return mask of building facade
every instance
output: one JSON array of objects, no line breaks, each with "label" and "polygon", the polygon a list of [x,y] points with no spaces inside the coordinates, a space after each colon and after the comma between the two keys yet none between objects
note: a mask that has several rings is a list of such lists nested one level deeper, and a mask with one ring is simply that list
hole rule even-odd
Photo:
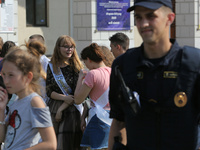
[{"label": "building facade", "polygon": [[[6,6],[10,7],[14,10],[9,12],[10,15],[7,19],[13,18],[12,19],[11,23],[1,17],[0,24],[1,29],[0,32],[0,36],[3,37],[4,41],[11,40],[15,42],[19,45],[24,44],[25,41],[27,41],[29,36],[33,34],[42,34],[45,38],[46,43],[48,50],[46,54],[51,56],[56,41],[59,36],[64,34],[73,37],[76,42],[77,46],[77,50],[80,52],[83,48],[87,46],[92,42],[96,42],[101,45],[110,46],[108,38],[117,32],[122,32],[128,35],[130,39],[130,47],[139,46],[142,41],[134,25],[134,21],[133,12],[131,12],[130,17],[130,30],[116,31],[97,31],[97,0],[61,0],[57,1],[47,0],[6,0],[5,3],[9,3]],[[174,4],[174,10],[176,14],[176,19],[171,29],[171,36],[177,39],[181,46],[186,45],[194,46],[200,48],[200,0],[172,0]],[[11,30],[6,29],[1,27],[6,25],[7,23],[12,26]],[[1,4],[1,8],[0,15],[4,16],[5,10],[2,11],[4,4]],[[130,0],[130,5],[132,5],[134,0]]]}]

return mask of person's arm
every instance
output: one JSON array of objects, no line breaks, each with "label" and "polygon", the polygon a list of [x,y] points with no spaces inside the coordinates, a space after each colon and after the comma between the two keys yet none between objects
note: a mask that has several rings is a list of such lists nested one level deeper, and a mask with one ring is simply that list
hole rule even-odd
[{"label": "person's arm", "polygon": [[4,124],[5,116],[5,109],[4,111],[0,111],[0,122],[1,120],[0,127],[0,143],[4,142],[6,131],[6,124]]},{"label": "person's arm", "polygon": [[120,136],[121,141],[118,142],[120,142],[124,145],[126,145],[127,141],[126,131],[125,127],[125,123],[117,120],[115,119],[113,119],[110,129],[109,137],[108,150],[112,150],[113,149],[114,141],[114,137],[118,136],[119,138]]},{"label": "person's arm", "polygon": [[[37,128],[41,136],[42,140],[42,142],[38,144],[26,149],[27,150],[41,150],[39,149],[44,150],[56,150],[57,146],[57,142],[55,132],[53,127],[52,126],[50,127],[43,127]],[[40,108],[44,108],[46,107],[43,101],[40,97],[34,97],[31,102],[32,107]]]},{"label": "person's arm", "polygon": [[110,118],[114,118],[113,119],[110,129],[109,137],[108,150],[112,150],[112,149],[114,145],[114,138],[118,136],[121,141],[118,141],[125,145],[127,144],[127,138],[125,126],[125,119],[124,110],[124,106],[123,102],[124,100],[122,96],[121,86],[118,77],[116,76],[115,67],[120,65],[118,65],[118,63],[119,57],[113,62],[112,69],[112,70],[110,78],[110,83],[109,100],[111,109],[110,112]]},{"label": "person's arm", "polygon": [[48,127],[44,128],[38,128],[38,130],[41,136],[42,140],[42,142],[36,145],[26,149],[24,150],[56,150],[57,146],[57,143],[55,133],[53,127]]},{"label": "person's arm", "polygon": [[67,95],[67,96],[63,94],[57,93],[56,90],[57,86],[56,85],[55,87],[55,82],[53,82],[54,84],[52,84],[52,80],[54,81],[55,80],[51,70],[48,64],[47,71],[46,86],[46,92],[47,96],[55,100],[60,100],[65,102],[69,104],[71,104],[74,99],[73,100],[73,95]]},{"label": "person's arm", "polygon": [[85,120],[88,114],[88,107],[86,103],[84,105],[83,115],[82,113],[81,120],[81,130],[84,131],[86,127],[86,120]]},{"label": "person's arm", "polygon": [[59,100],[63,101],[68,104],[69,104],[69,105],[73,103],[74,99],[74,96],[72,95],[68,95],[60,94],[54,91],[52,92],[50,97],[55,100]]},{"label": "person's arm", "polygon": [[0,126],[0,143],[4,142],[6,131],[7,125],[6,127],[5,120],[5,113],[6,107],[8,100],[8,96],[7,92],[4,88],[0,87],[0,123],[1,121]]},{"label": "person's arm", "polygon": [[56,121],[59,121],[57,122],[61,121],[62,117],[62,111],[66,109],[69,105],[68,103],[63,103],[58,109],[55,117]]},{"label": "person's arm", "polygon": [[36,145],[26,149],[24,150],[41,150],[39,149],[44,150],[56,150],[57,146],[57,143],[55,133],[53,127],[48,127],[46,128],[38,128],[38,132],[39,131],[42,138],[42,142]]},{"label": "person's arm", "polygon": [[91,88],[84,83],[82,83],[83,80],[86,74],[87,73],[85,73],[81,70],[79,74],[79,78],[78,79],[76,88],[74,94],[74,102],[77,104],[81,104],[89,94],[91,90]]}]

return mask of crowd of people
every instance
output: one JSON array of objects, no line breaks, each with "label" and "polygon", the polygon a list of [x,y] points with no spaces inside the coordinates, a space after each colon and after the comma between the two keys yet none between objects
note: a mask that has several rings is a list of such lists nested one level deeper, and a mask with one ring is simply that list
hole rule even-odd
[{"label": "crowd of people", "polygon": [[[73,38],[67,35],[62,35],[56,40],[54,50],[50,59],[45,56],[47,49],[45,45],[45,40],[43,36],[39,34],[35,34],[30,36],[27,42],[17,47],[14,42],[10,41],[2,42],[2,46],[0,55],[1,59],[0,61],[2,85],[0,87],[0,137],[1,147],[5,150],[38,149],[77,150],[100,149],[107,149],[110,127],[112,120],[108,118],[110,109],[108,97],[109,85],[112,62],[115,59],[112,51],[108,47],[94,43],[84,48],[79,56],[76,50],[76,44]],[[102,112],[107,116],[100,116]],[[96,138],[97,133],[99,135],[97,140]],[[113,40],[117,40],[118,36]]]},{"label": "crowd of people", "polygon": [[16,46],[14,42],[10,41],[3,42],[3,38],[0,38],[0,141],[2,150],[52,150],[167,150],[196,150],[200,148],[199,130],[200,98],[200,50],[193,47],[180,47],[175,39],[170,39],[169,29],[175,18],[175,14],[172,10],[172,5],[171,0],[135,0],[134,5],[127,9],[128,13],[134,10],[135,24],[144,42],[140,47],[129,49],[129,38],[126,34],[119,32],[108,38],[110,42],[110,49],[107,47],[94,42],[82,49],[80,56],[77,52],[77,47],[74,39],[67,35],[62,35],[57,38],[51,58],[47,58],[45,54],[47,50],[44,37],[38,34],[31,35],[28,41],[21,46]]}]

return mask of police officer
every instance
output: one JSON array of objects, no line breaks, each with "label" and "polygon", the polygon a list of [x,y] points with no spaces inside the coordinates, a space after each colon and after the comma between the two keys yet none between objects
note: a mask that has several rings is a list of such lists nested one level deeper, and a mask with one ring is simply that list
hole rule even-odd
[{"label": "police officer", "polygon": [[[169,29],[175,18],[175,15],[172,11],[172,5],[171,0],[135,0],[134,5],[126,10],[129,12],[134,10],[135,23],[143,41],[142,45],[136,48],[130,49],[125,53],[117,58],[113,63],[110,84],[110,89],[109,96],[111,109],[110,116],[113,120],[110,131],[109,142],[109,150],[112,150],[114,142],[114,137],[119,136],[122,144],[127,145],[127,150],[195,150],[199,147],[198,140],[198,126],[200,107],[200,52],[198,49],[191,47],[180,47],[177,42],[169,37]],[[120,70],[121,72],[126,84],[133,92],[137,94],[137,100],[140,106],[140,110],[138,114],[134,114],[131,110],[130,104],[123,96],[121,89],[121,84],[116,74],[116,65]]]}]

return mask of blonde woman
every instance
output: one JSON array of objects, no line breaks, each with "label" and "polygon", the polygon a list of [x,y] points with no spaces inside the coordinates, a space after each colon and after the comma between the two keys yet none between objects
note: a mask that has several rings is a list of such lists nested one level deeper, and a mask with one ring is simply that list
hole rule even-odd
[{"label": "blonde woman", "polygon": [[47,68],[47,73],[46,88],[47,94],[50,99],[48,103],[50,110],[54,127],[56,133],[58,144],[57,150],[80,150],[80,144],[82,136],[82,132],[80,126],[80,116],[82,112],[82,104],[78,105],[74,105],[74,92],[77,83],[79,72],[83,67],[79,58],[76,51],[76,45],[74,41],[71,37],[66,35],[61,35],[57,40],[51,60]]}]

